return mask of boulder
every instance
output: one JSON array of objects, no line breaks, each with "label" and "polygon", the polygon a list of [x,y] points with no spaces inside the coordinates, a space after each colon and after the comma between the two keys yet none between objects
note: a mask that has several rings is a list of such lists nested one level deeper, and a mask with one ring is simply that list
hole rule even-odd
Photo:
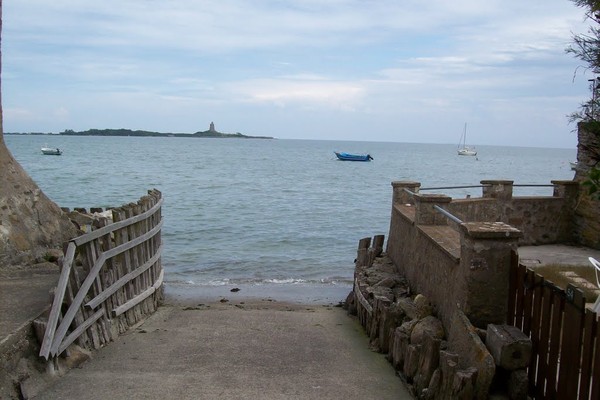
[{"label": "boulder", "polygon": [[429,335],[434,338],[440,340],[444,338],[444,329],[442,324],[440,320],[432,316],[427,316],[417,322],[412,330],[410,337],[411,344],[420,344],[423,342],[425,335]]}]

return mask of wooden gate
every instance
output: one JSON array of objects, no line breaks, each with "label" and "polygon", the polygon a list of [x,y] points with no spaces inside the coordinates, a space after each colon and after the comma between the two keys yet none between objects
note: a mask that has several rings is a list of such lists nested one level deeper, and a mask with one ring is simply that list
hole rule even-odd
[{"label": "wooden gate", "polygon": [[112,340],[147,315],[155,311],[162,296],[163,269],[161,263],[161,229],[163,221],[161,216],[162,194],[157,190],[151,190],[136,203],[129,204],[112,210],[113,222],[74,239],[69,242],[65,255],[60,276],[44,332],[40,355],[47,360],[62,354],[74,340],[83,348],[98,348]]},{"label": "wooden gate", "polygon": [[511,272],[508,323],[520,328],[524,333],[530,336],[532,343],[532,357],[528,368],[529,388],[529,396],[535,399],[600,399],[600,329],[600,324],[596,314],[587,308],[582,291],[574,286],[570,285],[564,291],[518,262],[518,255],[514,252]]}]

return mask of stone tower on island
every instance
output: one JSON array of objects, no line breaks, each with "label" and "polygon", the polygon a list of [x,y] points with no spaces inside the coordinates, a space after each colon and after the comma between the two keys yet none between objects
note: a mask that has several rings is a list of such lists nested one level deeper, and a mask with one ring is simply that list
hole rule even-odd
[{"label": "stone tower on island", "polygon": [[211,122],[210,124],[209,131],[212,132],[216,132],[214,122]]}]

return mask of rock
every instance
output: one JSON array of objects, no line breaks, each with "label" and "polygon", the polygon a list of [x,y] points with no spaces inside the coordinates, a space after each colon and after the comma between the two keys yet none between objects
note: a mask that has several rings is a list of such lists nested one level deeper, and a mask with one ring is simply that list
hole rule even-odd
[{"label": "rock", "polygon": [[433,310],[428,298],[421,294],[418,294],[413,301],[416,308],[417,316],[420,319],[432,315]]},{"label": "rock", "polygon": [[404,364],[403,371],[405,378],[411,383],[413,378],[416,374],[418,369],[421,350],[421,345],[417,345],[410,343],[406,350],[406,358]]},{"label": "rock", "polygon": [[508,383],[508,390],[509,398],[513,400],[527,400],[528,396],[527,394],[528,390],[528,377],[527,372],[524,368],[519,370],[511,371]]},{"label": "rock", "polygon": [[422,344],[422,349],[419,362],[418,370],[414,380],[415,389],[417,393],[427,388],[430,382],[434,372],[439,367],[439,355],[441,344],[441,340],[433,337],[429,334],[425,334]]},{"label": "rock", "polygon": [[415,305],[413,301],[409,298],[399,298],[401,299],[397,299],[397,304],[410,319],[416,319],[417,317],[417,310]]},{"label": "rock", "polygon": [[397,281],[395,278],[391,277],[385,277],[378,282],[373,285],[376,287],[385,287],[390,289],[397,285]]},{"label": "rock", "polygon": [[52,263],[59,263],[60,260],[61,262],[64,256],[62,250],[58,249],[49,249],[44,256],[44,259]]},{"label": "rock", "polygon": [[[81,212],[76,210],[76,211],[69,212],[67,215],[71,221],[76,223],[79,228],[86,232],[89,232],[94,221],[93,217],[87,214]],[[85,209],[82,210],[85,211]]]},{"label": "rock", "polygon": [[485,344],[493,357],[496,365],[508,370],[513,370],[526,368],[529,364],[532,348],[532,344],[531,339],[516,327],[508,325],[501,325],[489,324],[487,328],[486,342]]},{"label": "rock", "polygon": [[81,366],[85,362],[91,359],[91,351],[84,349],[77,345],[73,344],[69,348],[67,352],[68,355],[64,358],[59,358],[60,370],[64,372],[69,370]]},{"label": "rock", "polygon": [[390,351],[390,360],[394,368],[398,370],[403,370],[404,363],[406,351],[406,349],[410,341],[410,335],[408,334],[399,327],[394,330],[393,339]]},{"label": "rock", "polygon": [[410,336],[411,340],[411,344],[420,344],[423,342],[425,335],[429,335],[434,338],[440,340],[444,338],[444,329],[441,321],[436,318],[432,316],[427,316],[416,323],[412,331]]}]

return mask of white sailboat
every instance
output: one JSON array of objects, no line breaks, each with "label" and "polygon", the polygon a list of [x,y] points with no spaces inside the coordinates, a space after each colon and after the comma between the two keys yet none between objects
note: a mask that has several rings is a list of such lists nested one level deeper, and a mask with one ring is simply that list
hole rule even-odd
[{"label": "white sailboat", "polygon": [[477,155],[477,151],[472,147],[466,145],[466,131],[467,125],[465,122],[463,133],[462,133],[457,152],[459,154],[457,155],[470,156],[475,156]]}]

